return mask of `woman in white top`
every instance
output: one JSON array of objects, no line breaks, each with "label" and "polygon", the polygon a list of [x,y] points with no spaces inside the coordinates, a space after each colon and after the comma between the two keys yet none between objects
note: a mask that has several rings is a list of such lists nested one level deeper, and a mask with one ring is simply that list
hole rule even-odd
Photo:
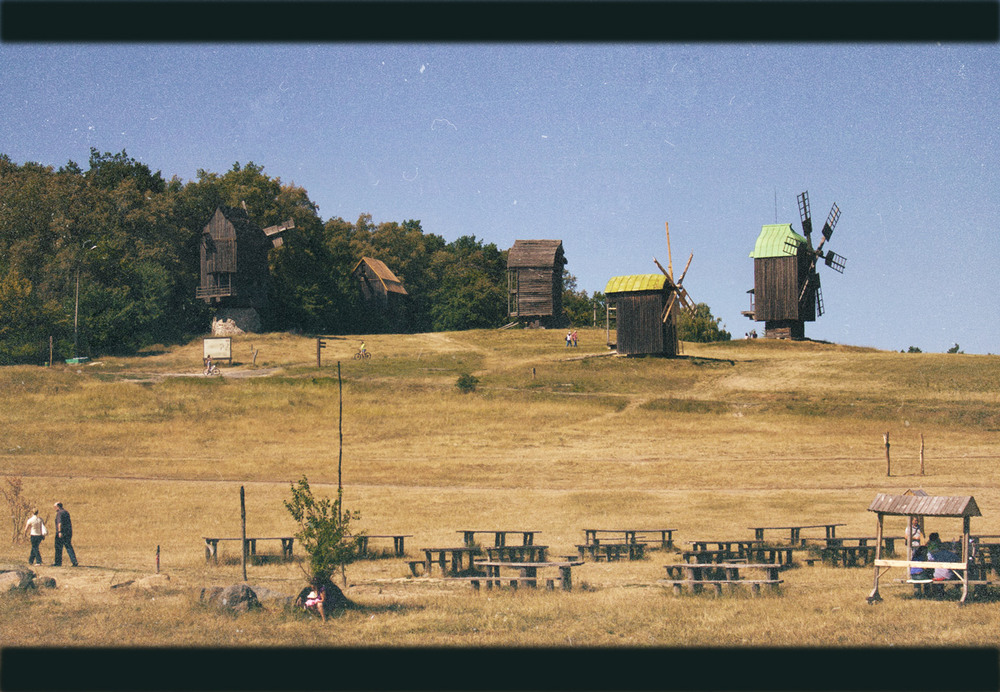
[{"label": "woman in white top", "polygon": [[47,534],[47,529],[42,520],[38,515],[38,510],[34,509],[32,517],[27,520],[25,532],[29,537],[31,542],[31,551],[29,557],[29,565],[34,564],[35,560],[40,566],[42,563],[42,559],[39,547],[41,542]]}]

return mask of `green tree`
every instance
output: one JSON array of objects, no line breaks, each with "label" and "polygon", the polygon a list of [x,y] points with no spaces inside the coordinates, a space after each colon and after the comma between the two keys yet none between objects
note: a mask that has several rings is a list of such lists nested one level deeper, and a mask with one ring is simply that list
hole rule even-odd
[{"label": "green tree", "polygon": [[961,350],[959,344],[955,343],[952,347],[947,350],[947,353],[952,354],[957,354],[955,353],[961,354],[965,352]]},{"label": "green tree", "polygon": [[291,486],[291,498],[283,503],[300,529],[294,534],[309,557],[308,578],[329,583],[333,574],[357,558],[357,545],[350,534],[350,522],[360,518],[358,512],[350,513],[342,507],[342,489],[335,500],[315,497],[305,475]]},{"label": "green tree", "polygon": [[906,353],[920,353],[923,351],[918,347],[910,345]]},{"label": "green tree", "polygon": [[579,327],[593,325],[595,320],[595,314],[599,316],[598,319],[603,319],[605,310],[605,299],[603,293],[597,291],[590,298],[585,290],[577,290],[577,281],[576,277],[564,269],[563,274],[563,288],[562,301],[564,311],[571,325]]},{"label": "green tree", "polygon": [[693,315],[681,310],[678,320],[678,336],[680,340],[692,342],[706,342],[727,341],[731,340],[731,334],[721,326],[721,318],[714,318],[708,305],[704,303],[696,303]]},{"label": "green tree", "polygon": [[485,244],[472,236],[462,236],[436,253],[433,259],[433,275],[437,276],[437,284],[430,294],[430,312],[433,330],[444,331],[500,327],[507,317],[505,273],[506,269],[506,257],[493,243]]}]

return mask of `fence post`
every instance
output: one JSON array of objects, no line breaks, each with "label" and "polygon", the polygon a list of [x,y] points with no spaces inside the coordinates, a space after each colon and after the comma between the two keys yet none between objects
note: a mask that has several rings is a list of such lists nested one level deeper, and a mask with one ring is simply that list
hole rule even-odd
[{"label": "fence post", "polygon": [[889,434],[888,430],[884,435],[884,440],[885,450],[887,469],[887,477],[891,475],[890,449]]},{"label": "fence post", "polygon": [[246,538],[246,522],[244,486],[240,486],[240,493],[241,517],[241,543],[242,547],[241,554],[241,558],[243,581],[247,582],[247,556],[248,548]]},{"label": "fence post", "polygon": [[920,437],[920,475],[925,475],[924,456],[924,436],[921,432]]}]

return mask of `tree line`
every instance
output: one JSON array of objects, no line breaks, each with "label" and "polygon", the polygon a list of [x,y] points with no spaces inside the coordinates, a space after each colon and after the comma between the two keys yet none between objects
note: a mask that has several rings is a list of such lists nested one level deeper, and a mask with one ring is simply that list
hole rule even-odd
[{"label": "tree line", "polygon": [[[503,325],[507,319],[506,252],[469,234],[450,242],[421,228],[419,219],[376,223],[365,213],[353,223],[338,217],[323,221],[305,189],[265,174],[262,165],[237,163],[222,175],[199,169],[195,180],[166,179],[123,151],[113,154],[92,149],[86,170],[72,160],[60,168],[30,162],[19,165],[0,153],[0,364],[46,362],[51,338],[56,359],[79,355],[129,354],[149,345],[179,343],[207,331],[214,309],[194,296],[200,281],[199,244],[202,230],[218,206],[246,206],[251,220],[262,228],[293,219],[295,227],[284,232],[284,244],[269,253],[269,308],[263,316],[265,330],[339,334],[380,332],[389,328],[380,315],[364,310],[351,271],[363,255],[380,259],[398,276],[410,295],[404,331],[416,332],[491,328]],[[580,326],[591,324],[595,310],[603,316],[604,296],[577,290],[574,276],[566,274],[564,300],[570,321]]]}]

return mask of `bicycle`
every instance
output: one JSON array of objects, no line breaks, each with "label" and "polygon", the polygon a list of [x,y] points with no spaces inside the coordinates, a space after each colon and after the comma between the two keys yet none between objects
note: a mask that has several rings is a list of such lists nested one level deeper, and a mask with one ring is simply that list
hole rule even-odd
[{"label": "bicycle", "polygon": [[220,371],[214,363],[205,370],[204,375],[206,376],[221,375]]},{"label": "bicycle", "polygon": [[362,360],[366,361],[371,359],[371,354],[367,350],[363,351],[359,350],[354,356],[354,360]]}]

